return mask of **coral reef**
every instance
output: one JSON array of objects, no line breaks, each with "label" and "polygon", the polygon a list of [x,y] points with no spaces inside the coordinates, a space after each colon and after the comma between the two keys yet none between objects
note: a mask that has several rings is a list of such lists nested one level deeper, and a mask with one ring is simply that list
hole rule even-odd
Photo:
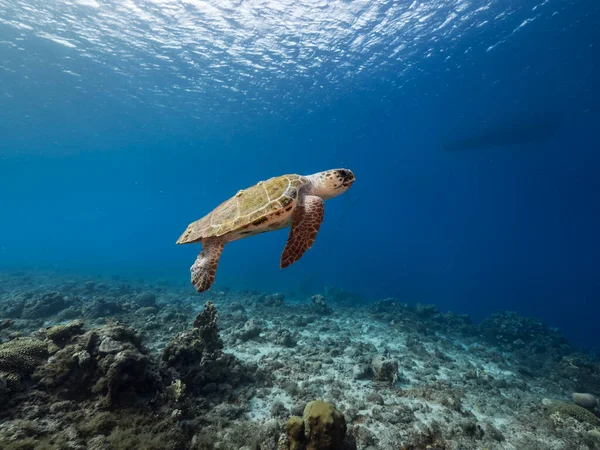
[{"label": "coral reef", "polygon": [[436,305],[421,303],[410,304],[389,298],[370,303],[343,289],[327,288],[324,295],[268,293],[217,288],[205,297],[211,300],[199,305],[198,295],[185,284],[126,280],[122,277],[62,277],[55,274],[0,274],[0,448],[92,449],[272,450],[345,449],[378,450],[399,449],[548,449],[575,448],[585,450],[600,448],[597,399],[600,394],[600,362],[597,356],[575,351],[557,330],[511,313],[497,314],[475,326],[468,316],[442,312]]}]

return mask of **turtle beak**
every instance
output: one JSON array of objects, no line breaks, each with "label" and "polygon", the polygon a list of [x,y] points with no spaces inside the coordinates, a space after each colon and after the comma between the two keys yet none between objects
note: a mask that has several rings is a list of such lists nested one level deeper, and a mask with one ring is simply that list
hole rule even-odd
[{"label": "turtle beak", "polygon": [[342,185],[346,188],[350,187],[355,181],[355,177],[352,171],[348,170],[344,170],[340,172],[343,177],[343,180]]}]

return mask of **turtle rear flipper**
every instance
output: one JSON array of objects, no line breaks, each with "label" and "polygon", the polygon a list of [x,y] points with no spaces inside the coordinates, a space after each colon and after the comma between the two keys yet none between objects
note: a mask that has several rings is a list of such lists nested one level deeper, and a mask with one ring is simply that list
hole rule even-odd
[{"label": "turtle rear flipper", "polygon": [[219,238],[209,238],[202,241],[203,248],[194,264],[190,267],[191,277],[191,282],[198,293],[208,290],[214,281],[218,265],[225,243],[223,239]]},{"label": "turtle rear flipper", "polygon": [[301,258],[301,257],[307,249],[311,248],[321,225],[324,215],[324,201],[319,197],[311,195],[307,195],[303,200],[295,209],[292,216],[292,224],[286,245],[281,256],[280,267],[285,268]]}]

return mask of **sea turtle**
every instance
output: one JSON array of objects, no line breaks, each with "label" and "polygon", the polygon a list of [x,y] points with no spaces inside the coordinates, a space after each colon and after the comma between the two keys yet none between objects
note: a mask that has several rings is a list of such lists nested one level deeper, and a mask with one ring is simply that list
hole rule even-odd
[{"label": "sea turtle", "polygon": [[262,181],[247,189],[238,191],[236,195],[218,206],[211,212],[202,218],[189,224],[186,230],[177,240],[177,244],[202,243],[202,249],[190,270],[192,283],[198,293],[208,290],[214,281],[219,260],[225,244],[243,238],[260,233],[281,229],[291,225],[287,243],[281,256],[280,267],[284,268],[301,258],[304,252],[312,246],[324,216],[324,200],[337,196],[346,191],[355,181],[354,173],[347,169],[334,169],[306,176],[291,174],[275,177]]}]

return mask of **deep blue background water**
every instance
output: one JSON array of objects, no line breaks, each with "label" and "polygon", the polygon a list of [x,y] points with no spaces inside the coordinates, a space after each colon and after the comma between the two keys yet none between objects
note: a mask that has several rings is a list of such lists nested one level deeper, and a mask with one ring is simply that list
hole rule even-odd
[{"label": "deep blue background water", "polygon": [[[130,22],[150,44],[118,49],[126,43],[100,29],[98,41],[81,39],[83,32],[61,22],[61,4],[49,13],[41,3],[0,1],[0,265],[7,268],[52,268],[60,271],[165,278],[186,283],[199,246],[174,246],[184,228],[237,191],[262,179],[285,173],[308,174],[338,166],[353,169],[358,180],[347,194],[326,203],[326,219],[313,249],[289,269],[279,270],[278,260],[286,239],[285,230],[237,242],[224,249],[216,284],[279,291],[321,292],[326,284],[357,291],[370,298],[395,297],[408,302],[430,302],[477,319],[507,308],[560,327],[579,345],[599,347],[597,328],[600,314],[600,230],[598,133],[600,90],[600,5],[593,1],[496,2],[448,32],[428,25],[397,32],[377,30],[377,20],[362,34],[376,43],[353,43],[352,33],[323,40],[323,48],[307,50],[300,30],[287,62],[265,54],[248,83],[239,74],[248,68],[228,53],[210,51],[195,67],[183,51],[163,47],[168,59],[156,59],[152,29]],[[99,14],[108,3],[99,2],[96,8],[63,6],[76,19]],[[458,2],[436,2],[435,16],[439,23]],[[42,28],[72,42],[65,46],[42,35]],[[392,47],[405,39],[411,45],[394,60]],[[154,11],[161,2],[136,2]],[[382,16],[393,3],[378,2]],[[455,148],[471,138],[474,148]],[[325,8],[346,2],[322,2]],[[190,8],[190,17],[203,18]]]}]

